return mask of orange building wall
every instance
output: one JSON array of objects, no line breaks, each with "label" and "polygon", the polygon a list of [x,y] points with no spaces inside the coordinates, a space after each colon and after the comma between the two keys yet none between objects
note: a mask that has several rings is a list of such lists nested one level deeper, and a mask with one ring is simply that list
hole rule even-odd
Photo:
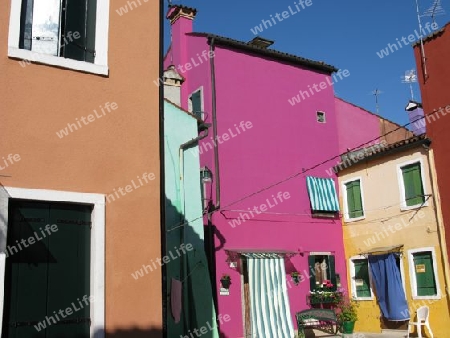
[{"label": "orange building wall", "polygon": [[[437,179],[441,201],[444,224],[446,232],[447,252],[450,252],[450,177],[448,174],[448,169],[450,165],[450,146],[449,139],[450,117],[450,66],[449,62],[450,56],[450,24],[447,24],[443,29],[435,33],[434,37],[427,39],[424,43],[424,48],[426,59],[426,64],[427,78],[425,79],[420,45],[415,45],[414,52],[417,68],[418,77],[421,93],[423,106],[426,117],[426,131],[432,141],[431,145],[434,151]],[[433,113],[441,108],[445,108],[441,111],[434,114]]]},{"label": "orange building wall", "polygon": [[[159,1],[142,2],[141,6],[122,16],[118,15],[115,10],[126,4],[126,0],[111,0],[109,31],[109,77],[83,73],[44,65],[32,64],[22,68],[16,60],[7,57],[10,0],[0,1],[0,159],[10,154],[19,154],[21,159],[0,172],[11,177],[0,177],[0,183],[6,186],[109,194],[145,173],[154,173],[155,179],[110,203],[106,203],[106,273],[105,280],[106,324],[107,332],[135,327],[144,328],[162,328],[161,269],[155,271],[135,281],[130,274],[161,255],[160,210],[159,106],[159,88],[152,82],[159,77],[159,62],[160,6]],[[116,103],[118,108],[89,124],[61,139],[55,133],[82,116],[87,116],[107,102]]]}]

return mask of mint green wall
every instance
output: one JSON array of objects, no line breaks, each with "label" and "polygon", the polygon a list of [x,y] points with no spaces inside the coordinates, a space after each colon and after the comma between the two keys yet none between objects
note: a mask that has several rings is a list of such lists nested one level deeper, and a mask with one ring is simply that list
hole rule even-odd
[{"label": "mint green wall", "polygon": [[[168,337],[178,337],[192,333],[195,337],[194,329],[207,328],[207,333],[202,334],[202,338],[218,338],[218,333],[215,324],[215,314],[213,303],[212,293],[203,241],[204,237],[200,183],[200,169],[197,145],[184,151],[183,162],[184,169],[182,179],[180,173],[180,145],[198,136],[197,125],[197,120],[176,106],[165,101],[164,106],[165,177],[166,203],[166,255],[170,256],[170,251],[173,257],[167,265],[168,309]],[[170,298],[171,278],[183,281],[183,310],[180,323],[175,324],[171,313]],[[180,246],[183,241],[185,245],[191,244],[193,249],[180,256],[177,251],[181,253]],[[184,227],[179,225],[185,223]]]}]

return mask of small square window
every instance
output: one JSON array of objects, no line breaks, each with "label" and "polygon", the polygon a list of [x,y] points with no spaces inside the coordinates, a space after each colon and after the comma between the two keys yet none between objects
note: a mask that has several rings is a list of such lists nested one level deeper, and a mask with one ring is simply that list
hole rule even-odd
[{"label": "small square window", "polygon": [[319,111],[316,113],[317,117],[317,122],[320,123],[325,123],[326,121],[325,112]]}]

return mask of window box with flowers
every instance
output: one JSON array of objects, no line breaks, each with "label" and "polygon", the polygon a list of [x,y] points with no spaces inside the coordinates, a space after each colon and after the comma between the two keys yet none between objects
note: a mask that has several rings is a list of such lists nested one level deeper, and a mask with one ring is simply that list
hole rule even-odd
[{"label": "window box with flowers", "polygon": [[340,290],[335,290],[334,286],[330,280],[324,280],[322,285],[314,290],[309,292],[311,293],[307,297],[307,305],[322,304],[337,304],[341,302],[343,294]]}]

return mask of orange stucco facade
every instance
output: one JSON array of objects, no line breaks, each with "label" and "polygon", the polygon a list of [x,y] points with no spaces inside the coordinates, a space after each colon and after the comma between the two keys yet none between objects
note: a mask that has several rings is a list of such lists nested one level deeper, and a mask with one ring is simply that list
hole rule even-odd
[{"label": "orange stucco facade", "polygon": [[[160,181],[160,88],[153,83],[160,75],[160,1],[149,1],[123,15],[117,14],[116,9],[127,4],[127,0],[115,0],[110,2],[108,59],[109,75],[105,76],[34,63],[21,67],[19,60],[8,56],[8,38],[11,0],[0,1],[0,157],[8,162],[1,161],[0,182],[3,186],[27,189],[40,189],[105,195],[105,277],[104,294],[106,336],[115,337],[114,333],[120,332],[127,337],[138,336],[131,333],[140,330],[154,333],[154,337],[162,336],[162,279],[161,268],[135,280],[131,274],[149,262],[161,256]],[[89,122],[63,136],[56,134],[70,123],[77,124],[83,116]],[[18,156],[6,159],[9,154]],[[134,179],[135,185],[129,188]]]}]

